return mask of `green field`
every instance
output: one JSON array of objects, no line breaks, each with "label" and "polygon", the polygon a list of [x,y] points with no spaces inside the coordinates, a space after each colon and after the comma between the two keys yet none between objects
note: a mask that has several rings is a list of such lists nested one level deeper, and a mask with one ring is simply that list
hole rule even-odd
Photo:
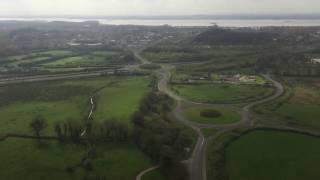
[{"label": "green field", "polygon": [[43,116],[47,121],[48,126],[45,131],[45,134],[52,134],[54,123],[58,121],[64,121],[68,119],[72,119],[82,121],[88,112],[89,106],[89,98],[91,94],[97,87],[92,86],[90,87],[86,87],[78,85],[68,85],[64,83],[71,81],[54,81],[50,82],[40,82],[5,86],[0,92],[0,96],[2,100],[0,103],[0,116],[3,117],[0,123],[0,131],[3,133],[21,133],[25,134],[31,133],[31,129],[29,125],[33,118],[37,116]]},{"label": "green field", "polygon": [[0,108],[0,115],[3,117],[0,123],[1,124],[0,129],[0,133],[16,133],[31,134],[30,122],[37,116],[42,116],[46,119],[48,126],[45,130],[43,134],[51,135],[53,132],[53,125],[57,122],[61,122],[70,119],[79,120],[79,121],[83,120],[86,113],[86,109],[87,101],[86,97],[76,97],[78,98],[70,99],[65,101],[47,102],[43,102],[37,101],[21,103],[15,103],[6,107]]},{"label": "green field", "polygon": [[202,117],[200,114],[201,111],[207,109],[211,109],[213,108],[204,107],[189,107],[191,108],[187,108],[182,112],[184,117],[185,117],[190,120],[200,123],[211,124],[224,124],[233,123],[238,121],[242,119],[241,118],[240,114],[234,111],[222,108],[214,108],[215,109],[222,113],[222,116],[214,118],[212,118]]},{"label": "green field", "polygon": [[314,128],[320,128],[320,122],[318,117],[320,116],[320,94],[319,90],[318,81],[312,82],[297,80],[292,80],[291,83],[292,83],[291,87],[286,87],[286,93],[279,99],[275,101],[261,106],[256,109],[262,114],[262,115],[288,123],[303,126],[308,126]]},{"label": "green field", "polygon": [[49,51],[45,51],[34,53],[27,54],[14,56],[11,56],[7,58],[8,60],[13,61],[21,60],[25,59],[29,59],[33,57],[55,57],[66,56],[74,54],[72,51],[62,50],[53,50]]},{"label": "green field", "polygon": [[149,172],[143,176],[142,180],[166,180],[166,179],[157,168],[156,170],[154,170],[150,172]]},{"label": "green field", "polygon": [[148,78],[126,78],[119,81],[114,81],[108,84],[106,88],[100,90],[97,94],[97,108],[94,114],[94,118],[99,121],[105,120],[107,118],[114,118],[123,121],[128,122],[131,115],[136,111],[139,106],[140,99],[148,92],[149,88],[148,89],[149,82]]},{"label": "green field", "polygon": [[286,103],[276,110],[276,112],[282,116],[287,120],[296,123],[303,125],[306,125],[314,127],[320,127],[320,121],[318,117],[320,117],[320,105],[314,104],[296,104]]},{"label": "green field", "polygon": [[[168,46],[169,45],[164,46],[160,46],[154,45],[156,46],[148,48],[143,51],[142,55],[148,59],[153,62],[165,63],[184,62],[197,62],[199,65],[199,62],[204,62],[207,66],[202,66],[203,69],[208,67],[213,68],[213,64],[218,65],[223,64],[228,64],[239,65],[246,61],[251,60],[254,55],[256,55],[255,50],[254,52],[255,47],[244,47],[246,46],[228,47],[224,46],[224,47],[217,46],[205,47],[194,45],[196,46],[183,47],[174,45]],[[187,67],[191,70],[198,70],[201,66],[195,65],[185,65],[187,66],[182,68],[182,69]]]},{"label": "green field", "polygon": [[[95,113],[94,120],[107,120],[112,118],[118,120],[131,124],[129,118],[133,112],[137,110],[141,98],[148,90],[149,79],[146,77],[98,77],[79,80],[71,80],[55,81],[10,85],[0,89],[0,96],[2,100],[0,103],[0,116],[4,117],[0,122],[0,133],[32,134],[30,123],[34,117],[41,115],[46,119],[48,126],[42,134],[53,135],[53,126],[55,122],[64,121],[71,119],[82,121],[86,118],[90,107],[89,98],[94,95],[96,98],[97,108]],[[66,167],[76,165],[80,163],[87,150],[84,146],[72,144],[66,144],[42,140],[41,144],[37,140],[17,139],[9,139],[0,142],[0,156],[1,160],[0,171],[0,179],[20,180],[18,179],[35,180],[69,179],[82,180],[85,176],[93,178],[97,176],[123,180],[132,180],[141,171],[151,166],[151,161],[134,145],[130,142],[120,143],[105,143],[97,145],[97,157],[92,161],[93,171],[87,172],[82,168],[79,168],[72,174],[66,172]]]},{"label": "green field", "polygon": [[256,131],[245,135],[238,140],[230,144],[226,151],[226,157],[227,169],[230,179],[231,180],[279,180],[289,179],[292,180],[319,179],[320,173],[318,166],[320,163],[320,139],[304,135],[283,132],[269,131]]},{"label": "green field", "polygon": [[248,101],[261,98],[265,96],[271,95],[273,92],[273,88],[269,87],[250,85],[242,85],[220,84],[201,84],[189,85],[173,85],[171,88],[179,94],[188,99],[196,102],[215,103],[235,103]]},{"label": "green field", "polygon": [[105,64],[106,60],[102,57],[90,56],[75,56],[73,57],[69,57],[61,59],[48,63],[44,64],[44,66],[80,66],[92,66],[101,64]]},{"label": "green field", "polygon": [[216,129],[206,128],[202,128],[201,131],[205,137],[209,137],[217,133],[218,130]]},{"label": "green field", "polygon": [[77,70],[81,70],[80,68],[87,67],[97,67],[103,66],[114,67],[123,65],[134,62],[133,56],[129,53],[125,51],[121,50],[92,51],[85,52],[64,50],[51,50],[49,51],[44,51],[29,53],[13,56],[5,57],[3,63],[3,71],[23,72],[46,71],[44,72],[73,71],[70,69],[61,69],[64,68],[78,68]]},{"label": "green field", "polygon": [[176,62],[180,62],[201,60],[199,56],[195,53],[177,52],[146,52],[142,54],[146,59],[148,59],[153,62],[160,63],[167,63],[172,62],[170,63]]},{"label": "green field", "polygon": [[72,174],[66,172],[66,168],[70,166],[74,166],[80,163],[82,158],[85,154],[86,150],[82,145],[62,144],[55,142],[50,142],[48,141],[40,143],[33,140],[13,139],[8,139],[8,140],[0,142],[0,156],[1,160],[0,169],[0,179],[21,180],[21,179],[28,180],[82,180],[86,176],[91,178],[97,176],[120,180],[132,180],[141,171],[151,166],[150,160],[140,151],[133,145],[129,143],[123,144],[108,144],[97,146],[97,157],[92,161],[93,170],[89,172],[85,171],[83,168],[79,168]]},{"label": "green field", "polygon": [[292,89],[292,91],[293,95],[282,105],[278,108],[277,108],[275,112],[289,121],[307,125],[315,127],[320,127],[320,121],[318,117],[319,117],[320,113],[320,106],[319,102],[320,98],[320,94],[319,89],[317,85],[312,83],[305,83],[299,82],[299,83],[295,85]]},{"label": "green field", "polygon": [[53,134],[53,126],[55,122],[64,121],[68,119],[72,119],[82,121],[86,117],[90,107],[89,99],[93,95],[97,96],[97,108],[94,117],[98,120],[104,120],[114,118],[129,123],[129,117],[138,107],[140,99],[148,90],[148,78],[144,77],[103,77],[81,80],[73,80],[31,83],[19,85],[12,85],[2,89],[0,92],[0,96],[2,100],[0,104],[0,116],[3,117],[0,123],[0,133],[21,133],[28,134],[32,132],[29,126],[32,119],[37,116],[43,116],[47,121],[48,126],[44,132],[46,134]]},{"label": "green field", "polygon": [[89,53],[82,55],[84,54],[75,55],[77,56],[68,57],[60,59],[50,62],[43,64],[43,65],[47,67],[58,66],[70,67],[79,66],[94,66],[103,65],[118,64],[125,63],[124,56],[125,58],[125,53],[121,51],[94,51]]},{"label": "green field", "polygon": [[91,54],[98,56],[108,57],[111,58],[113,56],[118,55],[122,52],[116,51],[93,51]]}]

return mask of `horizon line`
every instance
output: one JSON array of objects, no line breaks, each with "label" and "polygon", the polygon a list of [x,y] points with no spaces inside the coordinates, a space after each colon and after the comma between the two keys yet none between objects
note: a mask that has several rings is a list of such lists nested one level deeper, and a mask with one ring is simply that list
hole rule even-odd
[{"label": "horizon line", "polygon": [[252,14],[236,13],[234,14],[193,14],[187,15],[188,14],[166,15],[144,15],[140,14],[132,15],[83,15],[67,14],[53,15],[55,14],[49,15],[18,15],[20,14],[14,15],[0,15],[0,18],[27,18],[25,19],[32,18],[70,18],[77,19],[75,18],[94,19],[101,19],[106,18],[106,19],[110,18],[115,19],[167,19],[210,19],[214,18],[219,19],[219,18],[224,19],[320,19],[320,13],[288,13],[278,14],[274,13],[270,14]]}]

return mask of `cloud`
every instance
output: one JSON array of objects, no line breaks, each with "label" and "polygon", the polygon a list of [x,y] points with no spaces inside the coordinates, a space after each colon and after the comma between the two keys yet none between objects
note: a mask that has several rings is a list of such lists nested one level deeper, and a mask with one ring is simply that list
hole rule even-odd
[{"label": "cloud", "polygon": [[1,0],[0,5],[0,15],[133,15],[131,14],[140,15],[157,15],[198,14],[238,14],[242,13],[249,14],[253,14],[292,13],[317,13],[320,6],[320,0]]}]

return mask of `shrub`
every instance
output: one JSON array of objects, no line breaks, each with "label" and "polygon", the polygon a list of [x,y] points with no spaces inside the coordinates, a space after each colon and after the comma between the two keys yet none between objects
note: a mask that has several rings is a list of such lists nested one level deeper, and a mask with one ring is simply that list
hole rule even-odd
[{"label": "shrub", "polygon": [[203,110],[200,112],[200,116],[210,118],[216,118],[222,116],[222,113],[220,111],[213,109],[206,109],[204,110]]}]

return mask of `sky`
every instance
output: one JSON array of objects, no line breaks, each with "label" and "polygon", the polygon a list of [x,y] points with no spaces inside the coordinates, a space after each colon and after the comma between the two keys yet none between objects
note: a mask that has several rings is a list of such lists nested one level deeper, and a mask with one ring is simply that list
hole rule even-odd
[{"label": "sky", "polygon": [[87,15],[91,16],[98,15],[122,15],[126,16],[131,15],[198,15],[243,14],[306,14],[319,13],[320,4],[320,0],[0,0],[0,16],[21,15]]}]

